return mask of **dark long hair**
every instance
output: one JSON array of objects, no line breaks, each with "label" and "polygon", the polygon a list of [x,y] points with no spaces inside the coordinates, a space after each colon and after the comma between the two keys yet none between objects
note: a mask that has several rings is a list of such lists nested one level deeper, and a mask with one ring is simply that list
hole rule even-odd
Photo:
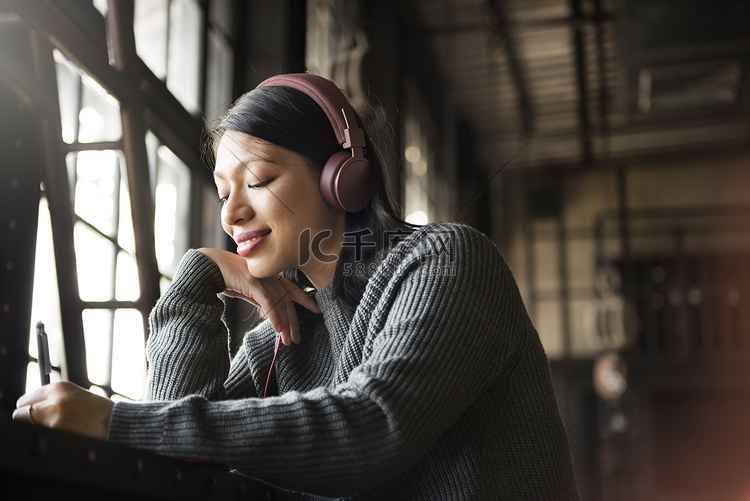
[{"label": "dark long hair", "polygon": [[[262,87],[248,92],[239,98],[227,113],[208,133],[209,146],[214,158],[219,141],[226,130],[242,132],[292,151],[308,159],[308,163],[320,174],[325,163],[332,154],[342,151],[328,118],[314,100],[301,91],[284,87]],[[333,281],[334,296],[347,315],[351,318],[361,298],[373,270],[369,263],[374,254],[393,245],[397,239],[392,237],[410,233],[414,227],[402,219],[388,193],[382,161],[374,146],[368,127],[357,113],[359,122],[366,131],[366,156],[372,167],[372,196],[366,207],[359,212],[346,214],[346,236],[358,235],[355,239],[342,246]],[[312,286],[304,275],[297,268],[284,271],[285,276],[301,287]],[[361,245],[352,245],[356,241]]]}]

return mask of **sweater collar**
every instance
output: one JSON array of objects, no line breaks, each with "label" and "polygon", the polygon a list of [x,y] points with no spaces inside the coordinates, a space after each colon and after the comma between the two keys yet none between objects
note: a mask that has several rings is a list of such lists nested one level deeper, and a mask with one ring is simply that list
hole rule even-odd
[{"label": "sweater collar", "polygon": [[334,288],[332,283],[319,291],[315,292],[315,299],[321,311],[326,328],[331,336],[331,341],[335,344],[339,344],[345,339],[351,325],[351,321],[340,307],[334,296]]},{"label": "sweater collar", "polygon": [[[327,329],[332,333],[345,336],[348,332],[352,320],[344,312],[335,298],[333,282],[327,286],[320,290],[315,292],[315,299],[322,313]],[[379,265],[388,253],[389,249],[380,249],[369,258],[365,263],[368,266]]]}]

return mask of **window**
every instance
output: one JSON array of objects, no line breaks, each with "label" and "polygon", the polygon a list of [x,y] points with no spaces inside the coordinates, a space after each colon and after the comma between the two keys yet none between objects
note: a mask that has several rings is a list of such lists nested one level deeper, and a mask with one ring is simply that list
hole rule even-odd
[{"label": "window", "polygon": [[429,161],[429,151],[426,139],[419,125],[413,114],[409,114],[405,120],[404,135],[404,144],[406,145],[403,156],[405,163],[404,177],[405,199],[404,208],[407,222],[422,225],[434,220],[434,204],[430,199],[429,181],[432,173],[427,171],[432,167]]},{"label": "window", "polygon": [[452,216],[445,212],[448,206],[447,199],[447,188],[443,177],[436,167],[435,154],[428,137],[421,122],[417,119],[417,115],[407,109],[404,114],[403,137],[404,150],[402,157],[404,168],[404,209],[406,220],[412,223],[421,225]]},{"label": "window", "polygon": [[[188,111],[197,116],[204,112],[207,124],[218,117],[226,108],[231,98],[234,57],[233,24],[234,3],[229,0],[214,0],[209,3],[211,11],[207,14],[196,0],[139,0],[135,5],[134,29],[137,53],[157,77],[165,82],[167,87]],[[202,86],[201,82],[203,51],[201,46],[205,22],[206,28],[205,106],[201,106]]]},{"label": "window", "polygon": [[187,110],[194,114],[200,114],[200,86],[201,38],[203,31],[203,13],[196,0],[142,0],[135,3],[134,29],[136,38],[136,50],[141,59],[149,66],[156,76],[165,81],[168,88]]},{"label": "window", "polygon": [[[132,307],[139,295],[134,239],[127,184],[126,165],[121,151],[105,146],[115,146],[122,134],[118,103],[115,99],[57,51],[55,56],[61,114],[62,140],[71,151],[66,157],[74,220],[73,242],[75,251],[79,294],[84,306],[82,314],[89,380],[103,394],[119,393],[130,398],[140,398],[145,369],[143,361],[144,338],[142,313]],[[60,379],[65,368],[62,362],[61,312],[57,296],[54,257],[51,253],[53,236],[46,199],[41,200],[38,226],[36,267],[32,314],[34,319],[44,318],[50,344],[50,355],[56,370],[52,379]],[[35,337],[31,336],[30,353],[36,358]],[[37,384],[38,378],[28,377],[27,389]],[[38,370],[31,364],[29,374]]]},{"label": "window", "polygon": [[235,53],[234,26],[234,4],[229,0],[211,0],[210,5],[207,39],[206,95],[204,113],[206,123],[210,124],[227,110],[233,90],[233,73]]},{"label": "window", "polygon": [[[119,99],[97,83],[98,77],[81,69],[61,53],[54,51],[62,134],[60,143],[64,150],[74,226],[72,235],[54,235],[46,197],[40,200],[32,313],[32,334],[37,320],[43,320],[49,339],[53,381],[67,378],[62,334],[62,316],[72,312],[61,312],[52,239],[70,238],[75,252],[88,377],[93,391],[116,398],[142,398],[146,368],[145,356],[146,320],[151,305],[140,304],[141,287],[135,241],[139,229],[132,218],[128,165],[120,140],[131,131],[122,130]],[[206,3],[193,0],[140,0],[135,3],[135,26],[137,53],[168,90],[197,121],[205,108],[215,116],[223,112],[231,98],[235,46],[231,26],[234,4],[231,0],[213,0],[208,13]],[[169,285],[181,257],[189,247],[223,245],[216,193],[200,160],[197,143],[192,158],[182,158],[160,137],[165,131],[147,131],[144,139],[149,166],[147,178],[154,204],[154,245],[161,291]],[[33,361],[27,370],[27,392],[39,385],[38,367]],[[30,335],[29,355],[36,360],[36,340]],[[107,10],[104,2],[93,3],[104,16]]]}]

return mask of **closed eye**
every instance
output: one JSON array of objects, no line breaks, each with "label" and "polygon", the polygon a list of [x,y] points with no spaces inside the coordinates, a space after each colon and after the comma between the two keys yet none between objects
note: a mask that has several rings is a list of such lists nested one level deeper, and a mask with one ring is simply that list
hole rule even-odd
[{"label": "closed eye", "polygon": [[[270,180],[263,182],[251,185],[247,185],[249,189],[257,190],[262,188],[266,186],[271,183],[274,179],[270,179]],[[219,197],[217,203],[222,204],[226,204],[228,200],[229,196],[225,196],[227,197]]]},{"label": "closed eye", "polygon": [[274,180],[272,179],[267,181],[247,186],[251,189],[256,189],[256,190],[264,187],[271,183]]}]

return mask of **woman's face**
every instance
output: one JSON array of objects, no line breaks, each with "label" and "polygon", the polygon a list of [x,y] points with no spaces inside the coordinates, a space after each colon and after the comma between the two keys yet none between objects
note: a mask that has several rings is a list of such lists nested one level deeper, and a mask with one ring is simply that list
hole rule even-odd
[{"label": "woman's face", "polygon": [[273,276],[288,268],[300,268],[318,289],[332,282],[337,257],[340,253],[345,225],[345,213],[328,207],[320,194],[318,176],[301,155],[244,133],[228,130],[223,135],[217,151],[214,177],[219,197],[223,200],[222,227],[237,244],[237,253],[246,259],[251,274],[259,279]]}]

